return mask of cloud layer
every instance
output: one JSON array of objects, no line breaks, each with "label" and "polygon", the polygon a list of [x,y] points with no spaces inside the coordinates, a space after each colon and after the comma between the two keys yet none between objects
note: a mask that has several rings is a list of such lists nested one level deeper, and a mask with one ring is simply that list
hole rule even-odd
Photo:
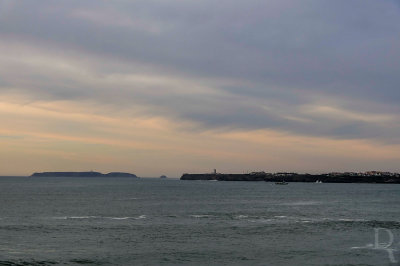
[{"label": "cloud layer", "polygon": [[[368,0],[340,1],[194,1],[57,1],[5,1],[0,2],[0,94],[2,98],[4,116],[8,106],[37,106],[54,108],[62,103],[64,114],[94,115],[111,119],[162,121],[167,129],[194,135],[210,133],[229,134],[244,132],[249,135],[262,131],[288,135],[294,138],[312,138],[329,141],[359,141],[377,146],[383,152],[389,143],[395,147],[400,143],[400,72],[400,7],[397,1],[372,1]],[[66,126],[57,125],[65,134],[83,138],[90,133],[103,139],[105,135],[93,128],[81,127],[76,120]],[[44,118],[32,116],[33,121],[43,119],[37,130],[40,134],[49,133]],[[171,140],[155,141],[161,146],[176,143]],[[162,136],[154,135],[152,140],[160,140]],[[16,128],[8,136],[18,135]],[[393,159],[400,154],[391,152]]]}]

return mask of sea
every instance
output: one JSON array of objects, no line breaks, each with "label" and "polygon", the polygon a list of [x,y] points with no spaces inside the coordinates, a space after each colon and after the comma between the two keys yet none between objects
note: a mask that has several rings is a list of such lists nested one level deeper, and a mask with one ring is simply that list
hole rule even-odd
[{"label": "sea", "polygon": [[183,181],[175,179],[143,178],[139,179],[125,178],[96,178],[0,177],[0,265],[400,265],[400,185],[390,184],[342,184],[290,183],[286,185],[264,182]]}]

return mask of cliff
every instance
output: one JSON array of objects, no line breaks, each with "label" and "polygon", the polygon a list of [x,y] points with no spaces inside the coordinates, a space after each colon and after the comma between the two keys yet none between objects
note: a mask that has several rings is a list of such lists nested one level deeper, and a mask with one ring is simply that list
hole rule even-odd
[{"label": "cliff", "polygon": [[137,176],[133,174],[120,172],[112,172],[107,174],[103,174],[99,172],[89,171],[91,172],[49,172],[35,173],[30,176],[35,177],[130,177],[137,178]]}]

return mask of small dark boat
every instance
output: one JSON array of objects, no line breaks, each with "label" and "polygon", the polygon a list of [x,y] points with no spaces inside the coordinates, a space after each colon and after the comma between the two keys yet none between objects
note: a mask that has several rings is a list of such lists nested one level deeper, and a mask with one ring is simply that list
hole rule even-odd
[{"label": "small dark boat", "polygon": [[281,182],[275,182],[276,185],[288,185],[288,182],[283,181]]}]

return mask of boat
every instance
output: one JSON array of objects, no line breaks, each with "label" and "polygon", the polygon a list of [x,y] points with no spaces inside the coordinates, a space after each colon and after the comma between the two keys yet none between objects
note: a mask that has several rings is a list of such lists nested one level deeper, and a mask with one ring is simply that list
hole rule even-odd
[{"label": "boat", "polygon": [[283,181],[281,182],[275,182],[276,185],[288,185],[288,182]]},{"label": "boat", "polygon": [[314,183],[322,183],[322,181],[318,180]]}]

